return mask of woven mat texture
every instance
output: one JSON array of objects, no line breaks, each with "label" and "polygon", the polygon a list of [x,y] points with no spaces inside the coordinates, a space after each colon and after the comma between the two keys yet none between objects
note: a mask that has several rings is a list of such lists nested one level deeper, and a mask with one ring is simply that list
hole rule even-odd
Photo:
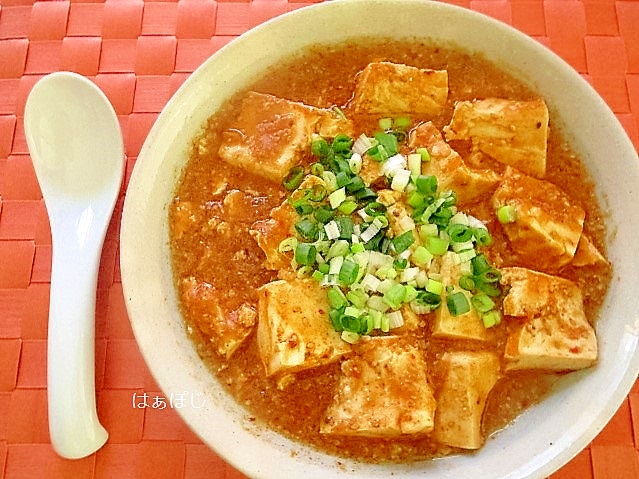
[{"label": "woven mat texture", "polygon": [[[0,471],[5,479],[28,478],[237,478],[244,477],[210,450],[185,426],[174,408],[132,407],[134,395],[163,396],[140,355],[125,310],[119,270],[118,235],[124,192],[123,188],[105,244],[99,275],[96,327],[97,387],[99,417],[111,435],[107,444],[94,455],[78,461],[61,460],[53,451],[48,438],[46,401],[46,345],[51,253],[51,236],[45,208],[27,149],[23,126],[24,105],[30,88],[42,75],[59,70],[71,70],[87,76],[101,87],[114,105],[123,129],[127,159],[127,179],[149,129],[166,102],[192,71],[220,47],[257,24],[310,3],[291,0],[216,1],[212,0],[150,1],[131,0],[81,1],[40,1],[0,0]],[[449,2],[478,11],[515,26],[562,56],[595,87],[616,114],[635,145],[639,145],[639,0],[457,0]],[[639,383],[635,385],[612,420],[584,451],[551,477],[555,479],[604,479],[639,478]]]}]

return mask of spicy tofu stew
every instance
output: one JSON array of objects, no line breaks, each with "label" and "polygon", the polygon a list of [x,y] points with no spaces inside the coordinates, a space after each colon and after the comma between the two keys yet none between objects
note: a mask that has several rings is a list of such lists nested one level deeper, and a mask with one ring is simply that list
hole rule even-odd
[{"label": "spicy tofu stew", "polygon": [[586,171],[556,127],[547,105],[534,91],[482,58],[455,49],[417,43],[369,42],[312,48],[266,72],[263,78],[227,102],[196,138],[169,212],[173,269],[183,317],[201,355],[228,390],[253,418],[299,441],[335,455],[369,461],[410,461],[477,449],[528,406],[544,398],[559,375],[592,366],[597,360],[596,318],[612,272],[604,250],[604,221]]}]

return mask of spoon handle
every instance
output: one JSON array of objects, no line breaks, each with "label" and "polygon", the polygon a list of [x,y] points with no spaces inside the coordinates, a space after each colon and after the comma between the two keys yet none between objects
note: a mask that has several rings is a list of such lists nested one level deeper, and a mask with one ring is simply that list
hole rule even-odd
[{"label": "spoon handle", "polygon": [[[50,435],[53,446],[57,453],[66,458],[73,459],[88,456],[101,447],[107,440],[108,433],[100,423],[97,415],[95,393],[95,314],[97,278],[103,238],[84,237],[63,228],[52,228],[53,237],[52,268],[48,333],[48,407]],[[57,231],[65,238],[56,237]]]}]

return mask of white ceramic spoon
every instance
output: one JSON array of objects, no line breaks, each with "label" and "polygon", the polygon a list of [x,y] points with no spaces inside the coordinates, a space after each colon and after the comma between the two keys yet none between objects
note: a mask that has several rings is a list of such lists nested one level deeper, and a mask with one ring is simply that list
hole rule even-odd
[{"label": "white ceramic spoon", "polygon": [[47,209],[52,233],[52,262],[48,338],[47,375],[49,428],[52,445],[58,454],[70,459],[88,456],[97,450],[106,442],[108,434],[97,418],[95,391],[95,314],[97,275],[105,235],[121,185],[124,168],[123,140],[119,123],[112,106],[101,90],[85,77],[69,72],[58,72],[46,76],[36,83],[27,99],[24,116],[25,135],[37,177]]}]

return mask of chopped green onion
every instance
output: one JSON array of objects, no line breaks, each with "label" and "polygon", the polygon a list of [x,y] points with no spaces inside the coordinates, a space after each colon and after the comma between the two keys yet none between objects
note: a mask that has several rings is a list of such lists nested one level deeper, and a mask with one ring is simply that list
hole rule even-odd
[{"label": "chopped green onion", "polygon": [[330,153],[331,149],[327,141],[322,137],[318,135],[314,135],[311,141],[311,150],[312,154],[321,158],[327,157]]},{"label": "chopped green onion", "polygon": [[360,154],[353,154],[349,160],[349,165],[350,169],[353,174],[357,174],[361,171],[362,165],[362,158]]},{"label": "chopped green onion", "polygon": [[316,162],[311,165],[310,170],[311,174],[316,176],[321,177],[325,170],[323,165],[318,162]]},{"label": "chopped green onion", "polygon": [[443,292],[444,287],[442,282],[436,280],[429,277],[426,285],[425,288],[426,291],[439,295],[441,295]]},{"label": "chopped green onion", "polygon": [[345,184],[347,192],[352,194],[365,188],[365,184],[362,179],[358,176],[355,176],[350,179],[349,178],[349,182]]},{"label": "chopped green onion", "polygon": [[331,192],[336,190],[337,188],[337,180],[335,174],[331,171],[324,171],[321,176],[325,184],[328,191]]},{"label": "chopped green onion", "polygon": [[351,178],[349,174],[343,171],[339,171],[336,173],[336,177],[337,187],[340,188],[345,187],[351,180]]},{"label": "chopped green onion", "polygon": [[395,191],[402,192],[406,189],[410,181],[411,173],[409,170],[399,169],[401,170],[396,171],[392,179],[391,185],[391,189]]},{"label": "chopped green onion", "polygon": [[332,220],[330,221],[324,225],[324,229],[327,237],[330,240],[338,239],[340,235],[340,232],[339,227],[336,221]]},{"label": "chopped green onion", "polygon": [[283,185],[287,190],[291,191],[298,187],[301,183],[304,177],[304,169],[299,166],[291,168],[291,169],[283,181]]},{"label": "chopped green onion", "polygon": [[334,286],[329,288],[327,292],[328,301],[331,308],[335,309],[339,309],[344,307],[348,304],[348,300],[342,291],[338,287]]},{"label": "chopped green onion", "polygon": [[478,246],[490,246],[492,243],[492,237],[487,229],[479,227],[480,228],[472,228],[474,238]]},{"label": "chopped green onion", "polygon": [[407,202],[413,209],[417,210],[424,207],[426,202],[425,196],[416,190],[410,193],[408,197]]},{"label": "chopped green onion", "polygon": [[383,315],[381,318],[381,324],[380,329],[384,332],[389,332],[390,328],[390,319],[387,315]]},{"label": "chopped green onion", "polygon": [[[457,257],[460,263],[465,263],[471,261],[476,255],[476,251],[472,248],[472,244],[470,244],[470,248],[468,249],[462,250],[457,252]],[[471,268],[472,270],[472,266],[471,264]]]},{"label": "chopped green onion", "polygon": [[416,299],[417,304],[422,306],[426,306],[432,310],[437,309],[441,304],[442,298],[441,300],[441,295],[430,291],[420,291]]},{"label": "chopped green onion", "polygon": [[339,239],[351,240],[354,230],[354,224],[352,218],[349,216],[338,216],[333,220],[337,223],[339,230]]},{"label": "chopped green onion", "polygon": [[352,151],[357,154],[362,155],[365,153],[371,148],[375,146],[372,139],[368,137],[364,134],[361,134],[355,141],[352,147]]},{"label": "chopped green onion", "polygon": [[410,230],[392,239],[392,243],[396,253],[399,254],[406,250],[414,243],[415,239],[411,230]]},{"label": "chopped green onion", "polygon": [[346,258],[343,263],[338,275],[339,282],[345,285],[349,285],[355,282],[357,278],[359,271],[359,264]]},{"label": "chopped green onion", "polygon": [[458,316],[466,313],[470,311],[470,304],[464,293],[460,291],[458,291],[448,295],[446,299],[448,309],[452,316]]},{"label": "chopped green onion", "polygon": [[399,258],[393,261],[393,267],[398,270],[403,270],[407,268],[408,266],[408,260],[404,258]]},{"label": "chopped green onion", "polygon": [[389,157],[397,154],[398,150],[398,143],[397,138],[394,134],[390,133],[381,132],[377,132],[374,136],[377,141],[379,142],[379,146],[383,147],[384,150]]},{"label": "chopped green onion", "polygon": [[471,297],[471,303],[474,309],[480,313],[485,313],[495,308],[495,304],[493,300],[485,293],[481,292],[476,294]]},{"label": "chopped green onion", "polygon": [[389,330],[401,327],[404,323],[403,316],[401,312],[402,311],[395,311],[388,313],[387,316],[389,320]]},{"label": "chopped green onion", "polygon": [[459,281],[459,285],[462,289],[470,291],[474,290],[476,285],[475,280],[475,278],[471,275],[464,275],[460,277]]},{"label": "chopped green onion", "polygon": [[501,278],[501,272],[495,268],[491,268],[487,270],[482,272],[479,276],[479,280],[484,283],[494,283],[498,282]]},{"label": "chopped green onion", "polygon": [[512,223],[516,221],[517,217],[517,213],[513,205],[504,205],[497,209],[497,218],[500,223],[505,224]]},{"label": "chopped green onion", "polygon": [[310,243],[298,243],[298,244],[295,250],[295,260],[297,264],[302,265],[311,265],[315,264],[317,251],[315,246]]},{"label": "chopped green onion", "polygon": [[362,312],[359,308],[352,306],[347,306],[344,311],[344,316],[346,316],[354,318],[359,318]]},{"label": "chopped green onion", "polygon": [[488,260],[484,254],[477,254],[471,261],[473,272],[474,275],[478,276],[492,268]]},{"label": "chopped green onion", "polygon": [[386,210],[386,206],[376,201],[373,201],[368,204],[364,209],[364,211],[367,215],[372,216],[377,216],[382,215],[384,214]]},{"label": "chopped green onion", "polygon": [[350,215],[352,213],[356,210],[358,206],[357,202],[350,200],[346,200],[338,206],[337,210],[344,214]]},{"label": "chopped green onion", "polygon": [[383,145],[379,144],[370,148],[367,153],[373,160],[378,162],[382,162],[386,161],[389,157],[389,155],[386,151]]},{"label": "chopped green onion", "polygon": [[346,200],[346,192],[344,186],[332,192],[329,196],[329,201],[331,208],[336,209],[340,204]]},{"label": "chopped green onion", "polygon": [[345,240],[339,239],[332,243],[327,254],[327,260],[338,256],[346,256],[349,251],[349,243]]},{"label": "chopped green onion", "polygon": [[428,237],[438,237],[438,227],[434,224],[427,223],[419,226],[419,237],[424,243]]},{"label": "chopped green onion", "polygon": [[379,128],[382,130],[389,130],[393,127],[393,122],[392,118],[380,118],[378,122]]},{"label": "chopped green onion", "polygon": [[278,246],[278,251],[281,253],[285,253],[290,251],[294,251],[297,246],[298,242],[297,238],[292,236],[293,237],[284,238],[286,239],[282,240]]},{"label": "chopped green onion", "polygon": [[344,312],[340,318],[341,324],[344,330],[354,333],[358,333],[362,328],[362,322],[358,314],[357,316],[353,315],[358,311],[349,311],[349,314],[346,314],[346,307]]},{"label": "chopped green onion", "polygon": [[327,194],[326,188],[320,184],[314,184],[310,189],[310,195],[309,200],[313,202],[320,202],[326,198]]},{"label": "chopped green onion", "polygon": [[304,216],[309,214],[313,212],[314,209],[313,206],[308,203],[304,203],[294,206],[295,211],[301,216]]},{"label": "chopped green onion", "polygon": [[410,118],[405,116],[401,116],[403,117],[398,117],[394,119],[394,127],[398,129],[402,129],[404,130],[410,128],[412,122]]},{"label": "chopped green onion", "polygon": [[372,188],[365,187],[364,188],[355,192],[354,195],[355,199],[361,202],[364,202],[376,199],[377,195],[374,190],[370,189]]},{"label": "chopped green onion", "polygon": [[473,233],[471,228],[463,224],[457,223],[450,223],[447,229],[447,232],[449,236],[451,242],[456,243],[462,243],[467,242],[473,237]]},{"label": "chopped green onion", "polygon": [[422,147],[416,149],[416,153],[420,154],[423,162],[427,162],[430,161],[431,157],[427,149],[428,148]]},{"label": "chopped green onion", "polygon": [[421,155],[415,153],[407,155],[407,160],[408,168],[413,176],[417,176],[421,174]]},{"label": "chopped green onion", "polygon": [[341,339],[346,342],[350,344],[355,344],[359,341],[360,337],[358,333],[350,331],[344,330],[342,330],[341,335]]},{"label": "chopped green onion", "polygon": [[379,268],[375,272],[375,276],[383,280],[388,279],[395,279],[397,276],[397,270],[391,265],[387,265]]},{"label": "chopped green onion", "polygon": [[406,296],[406,290],[405,286],[399,283],[395,283],[383,296],[384,302],[390,307],[395,310],[399,308],[405,300]]},{"label": "chopped green onion", "polygon": [[[337,308],[329,310],[329,317],[334,330],[338,332],[343,331],[343,328],[341,322],[341,318],[343,311],[343,307],[341,308]],[[330,289],[329,292],[330,295]]]},{"label": "chopped green onion", "polygon": [[485,328],[489,328],[501,324],[501,314],[498,310],[494,309],[480,315]]},{"label": "chopped green onion", "polygon": [[323,205],[315,209],[313,213],[314,218],[320,223],[325,224],[332,220],[335,216],[335,212],[327,206]]},{"label": "chopped green onion", "polygon": [[434,256],[428,249],[420,245],[413,252],[411,256],[411,261],[416,265],[420,267],[424,267],[428,265]]},{"label": "chopped green onion", "polygon": [[332,148],[335,153],[350,153],[350,149],[353,142],[353,140],[350,136],[343,134],[337,134],[333,140],[332,144]]},{"label": "chopped green onion", "polygon": [[438,186],[438,182],[436,177],[432,175],[419,175],[415,180],[415,184],[419,192],[427,196],[432,195],[437,191]]},{"label": "chopped green onion", "polygon": [[304,218],[295,224],[295,228],[298,233],[304,240],[311,241],[316,241],[319,235],[319,231],[316,223],[314,223],[307,218]]},{"label": "chopped green onion", "polygon": [[440,256],[446,253],[448,249],[449,245],[448,240],[434,236],[429,236],[426,241],[426,247],[428,251],[432,254],[436,256]]},{"label": "chopped green onion", "polygon": [[477,290],[478,289],[483,292],[492,297],[497,297],[501,295],[501,288],[497,285],[493,283],[478,282],[477,286]]},{"label": "chopped green onion", "polygon": [[364,252],[365,250],[365,248],[363,244],[359,243],[353,243],[350,247],[350,249],[351,253],[355,254]]},{"label": "chopped green onion", "polygon": [[[369,307],[371,311],[375,311],[383,313],[387,311],[389,307],[384,301],[382,297],[377,295],[372,295],[367,302],[367,306]],[[377,329],[380,326],[376,326]]]},{"label": "chopped green onion", "polygon": [[364,309],[369,298],[369,296],[362,290],[351,290],[346,293],[346,298],[356,307],[360,309]]}]

